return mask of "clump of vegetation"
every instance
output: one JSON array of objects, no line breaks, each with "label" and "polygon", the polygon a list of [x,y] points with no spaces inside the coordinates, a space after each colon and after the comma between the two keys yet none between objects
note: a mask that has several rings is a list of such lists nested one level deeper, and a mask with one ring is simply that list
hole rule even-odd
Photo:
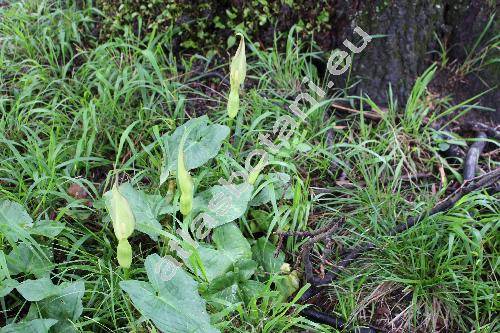
[{"label": "clump of vegetation", "polygon": [[328,32],[335,23],[334,15],[336,8],[329,2],[324,0],[315,2],[305,1],[274,0],[268,1],[253,0],[235,1],[190,1],[128,0],[124,1],[108,0],[98,0],[95,5],[104,15],[101,27],[102,37],[120,36],[133,34],[142,37],[154,31],[160,34],[174,30],[174,39],[183,49],[223,51],[222,45],[232,46],[235,42],[232,30],[244,30],[254,42],[263,42],[270,47],[274,40],[274,27],[280,32],[286,33],[292,26],[296,26],[302,37],[309,39],[313,36]]}]

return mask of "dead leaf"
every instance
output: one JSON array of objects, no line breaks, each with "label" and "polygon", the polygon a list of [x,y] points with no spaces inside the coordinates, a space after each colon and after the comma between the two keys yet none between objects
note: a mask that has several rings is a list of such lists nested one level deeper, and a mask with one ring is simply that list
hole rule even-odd
[{"label": "dead leaf", "polygon": [[76,199],[85,199],[88,195],[87,190],[78,184],[74,183],[72,184],[71,184],[67,191],[70,196]]}]

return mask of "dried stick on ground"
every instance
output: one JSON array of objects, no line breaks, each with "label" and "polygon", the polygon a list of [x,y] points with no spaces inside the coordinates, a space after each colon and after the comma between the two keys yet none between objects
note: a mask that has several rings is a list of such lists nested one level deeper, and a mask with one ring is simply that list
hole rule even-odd
[{"label": "dried stick on ground", "polygon": [[[332,316],[324,313],[320,311],[315,310],[311,308],[307,308],[303,310],[302,309],[301,314],[311,320],[317,323],[325,324],[338,329],[342,329],[346,327],[345,321],[337,317]],[[352,332],[359,333],[376,333],[376,330],[374,328],[366,327],[357,327],[352,329]]]},{"label": "dried stick on ground", "polygon": [[358,110],[348,107],[338,104],[332,103],[331,106],[338,109],[352,113],[361,114],[362,112],[364,117],[372,120],[379,121],[383,118],[382,117],[381,115],[373,111],[362,111]]},{"label": "dried stick on ground", "polygon": [[472,123],[473,122],[465,122],[465,123],[458,125],[457,128],[462,130],[469,131],[484,132],[486,133],[488,137],[498,140],[500,140],[500,131],[499,126],[495,127],[489,126],[485,124],[476,122]]},{"label": "dried stick on ground", "polygon": [[485,140],[487,137],[486,133],[482,132],[479,132],[477,138],[478,141],[474,142],[470,147],[467,153],[466,157],[464,161],[464,166],[463,177],[464,181],[474,178],[478,164],[479,158],[483,150],[486,145],[486,141]]},{"label": "dried stick on ground", "polygon": [[314,244],[324,240],[331,236],[342,224],[342,222],[337,223],[333,222],[329,224],[329,228],[322,232],[311,238],[303,245],[302,250],[302,257],[304,265],[306,280],[313,285],[317,285],[320,280],[315,277],[313,271],[312,264],[310,260],[310,253],[312,248]]}]

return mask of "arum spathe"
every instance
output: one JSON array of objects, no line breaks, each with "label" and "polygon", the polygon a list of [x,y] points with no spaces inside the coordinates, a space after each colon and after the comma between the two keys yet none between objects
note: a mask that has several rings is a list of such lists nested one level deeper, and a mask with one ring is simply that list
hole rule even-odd
[{"label": "arum spathe", "polygon": [[239,45],[235,55],[232,59],[230,66],[230,91],[228,99],[228,106],[227,104],[228,116],[233,119],[237,114],[239,109],[239,90],[245,79],[246,73],[246,63],[245,46],[244,37],[240,34],[241,37]]},{"label": "arum spathe", "polygon": [[135,227],[135,219],[132,210],[128,201],[120,192],[116,184],[115,184],[110,192],[108,202],[107,200],[107,205],[113,225],[114,232],[118,240],[117,255],[118,262],[121,267],[128,268],[130,267],[132,259],[132,249],[127,239],[132,235]]},{"label": "arum spathe", "polygon": [[253,185],[257,179],[261,172],[267,164],[267,161],[263,158],[264,159],[259,160],[258,164],[251,170],[248,176],[247,182],[251,185]]},{"label": "arum spathe", "polygon": [[186,138],[188,133],[186,131],[183,136],[180,143],[178,151],[177,172],[177,176],[178,186],[181,192],[180,201],[180,209],[181,213],[185,216],[191,212],[192,208],[193,197],[194,191],[194,186],[192,178],[188,171],[186,167],[184,153],[184,146]]}]

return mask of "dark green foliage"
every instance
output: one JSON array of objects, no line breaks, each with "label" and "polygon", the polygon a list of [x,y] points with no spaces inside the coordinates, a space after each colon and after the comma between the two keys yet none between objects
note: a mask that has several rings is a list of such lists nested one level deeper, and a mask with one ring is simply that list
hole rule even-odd
[{"label": "dark green foliage", "polygon": [[[268,46],[272,45],[275,31],[286,33],[293,25],[297,25],[301,35],[307,38],[325,33],[330,35],[332,26],[336,22],[334,5],[331,1],[255,0],[210,1],[160,0],[97,0],[97,5],[106,17],[102,22],[102,37],[131,33],[142,36],[156,29],[160,32],[164,32],[173,27],[176,33],[174,43],[177,47],[200,50],[217,49],[228,44],[234,44],[233,29],[240,29],[248,33],[252,40]],[[322,46],[326,48],[333,46],[333,40],[322,35],[318,42]]]}]

